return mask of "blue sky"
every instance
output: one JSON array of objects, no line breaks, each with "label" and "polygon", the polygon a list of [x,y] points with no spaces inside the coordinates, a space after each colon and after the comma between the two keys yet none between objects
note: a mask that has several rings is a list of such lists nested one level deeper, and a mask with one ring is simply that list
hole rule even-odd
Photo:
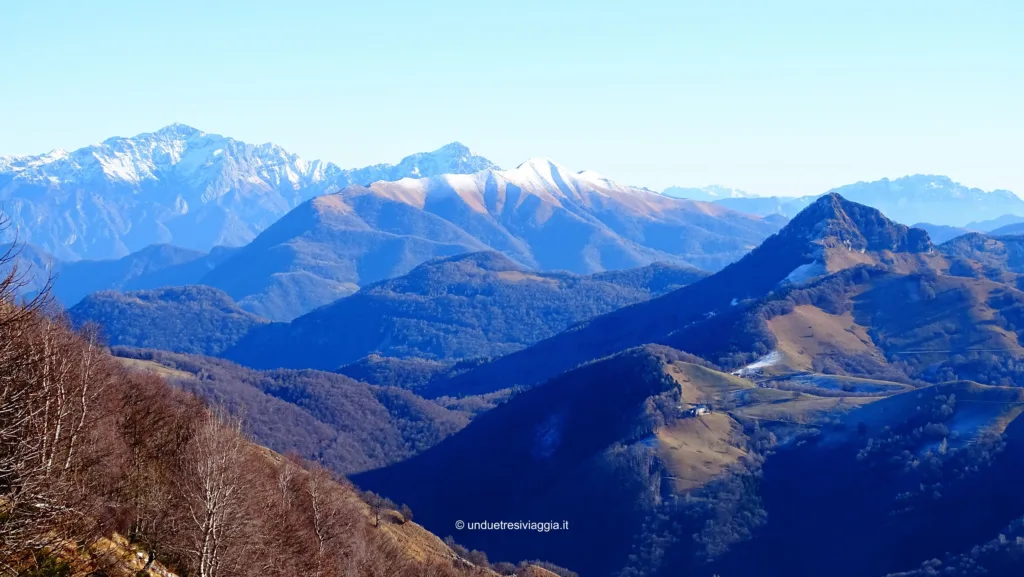
[{"label": "blue sky", "polygon": [[812,194],[849,182],[918,173],[942,173],[971,186],[1024,191],[1024,34],[1024,4],[1021,0],[931,1],[632,1],[626,2],[343,1],[237,2],[38,1],[16,0],[0,6],[0,79],[0,154],[31,153],[82,146],[115,135],[129,136],[177,121],[251,142],[275,142],[305,157],[327,159],[347,167],[389,161],[458,140],[505,167],[542,155],[575,170],[593,169],[619,181],[655,188],[718,183],[764,194]]}]

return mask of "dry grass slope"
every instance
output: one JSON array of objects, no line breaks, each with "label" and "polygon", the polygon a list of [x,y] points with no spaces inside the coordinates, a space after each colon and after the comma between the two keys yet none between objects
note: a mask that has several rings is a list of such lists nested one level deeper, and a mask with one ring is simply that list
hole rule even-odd
[{"label": "dry grass slope", "polygon": [[659,444],[659,455],[669,468],[674,488],[681,492],[699,487],[726,471],[747,453],[735,445],[743,438],[743,427],[730,416],[724,413],[711,413],[696,418],[680,420],[673,424],[659,429],[656,434]]},{"label": "dry grass slope", "polygon": [[784,357],[784,361],[772,369],[773,373],[787,370],[800,371],[814,371],[813,361],[816,357],[836,351],[846,354],[869,355],[884,363],[884,356],[873,343],[865,327],[856,324],[852,314],[832,315],[810,305],[799,305],[791,312],[768,320],[769,328],[778,341],[777,349]]},{"label": "dry grass slope", "polygon": [[169,367],[154,361],[139,359],[135,359],[120,357],[114,357],[124,366],[132,370],[151,373],[158,375],[162,377],[173,378],[194,379],[196,376],[190,373]]}]

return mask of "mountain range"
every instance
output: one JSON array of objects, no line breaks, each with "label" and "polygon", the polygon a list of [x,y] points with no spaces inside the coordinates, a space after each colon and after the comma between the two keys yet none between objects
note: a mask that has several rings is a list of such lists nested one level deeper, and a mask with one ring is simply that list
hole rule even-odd
[{"label": "mountain range", "polygon": [[410,155],[396,165],[383,164],[357,169],[342,169],[330,162],[304,160],[274,144],[254,145],[175,123],[156,131],[127,138],[116,137],[73,151],[55,150],[43,155],[0,157],[0,199],[22,242],[30,243],[64,261],[119,258],[153,244],[171,243],[189,249],[208,251],[218,245],[241,246],[289,211],[310,198],[351,185],[416,176],[474,172],[494,166],[489,160],[472,154],[465,146],[455,142],[433,152]]},{"label": "mountain range", "polygon": [[582,276],[566,273],[534,272],[498,253],[481,252],[429,261],[404,276],[377,283],[285,324],[277,323],[252,330],[224,355],[228,358],[256,368],[288,367],[333,370],[370,354],[444,361],[505,355],[553,335],[577,323],[691,283],[708,275],[697,269],[658,264],[638,269]]},{"label": "mountain range", "polygon": [[958,227],[921,222],[913,224],[912,227],[921,229],[926,231],[933,242],[940,244],[962,235],[974,232],[970,229],[965,227]]},{"label": "mountain range", "polygon": [[995,237],[1019,235],[1024,234],[1024,217],[1006,215],[999,218],[986,221],[973,222],[963,227],[957,227],[927,223],[918,223],[912,226],[926,230],[933,241],[940,244],[960,236],[976,232],[980,232]]},{"label": "mountain range", "polygon": [[[1002,224],[987,227],[980,221],[1012,215],[1024,218],[1024,200],[1008,190],[985,191],[965,186],[944,176],[928,175],[915,175],[899,178],[857,183],[841,186],[831,190],[852,201],[876,208],[894,220],[904,223],[924,222],[984,231],[993,229]],[[710,199],[717,203],[741,212],[764,215],[776,214],[791,218],[811,204],[819,195],[795,197],[755,197],[743,194],[733,194],[726,197]],[[707,199],[707,195],[695,188],[696,192],[686,198]],[[670,189],[675,196],[678,189]]]},{"label": "mountain range", "polygon": [[[588,575],[763,574],[758,568],[783,566],[800,577],[926,574],[936,558],[954,567],[980,566],[993,575],[1013,576],[1015,550],[998,537],[1017,537],[1024,510],[1017,486],[1023,481],[1022,383],[1024,316],[1020,238],[970,233],[936,246],[925,231],[894,223],[877,210],[832,194],[819,198],[749,254],[720,271],[663,294],[583,322],[517,352],[456,367],[431,360],[366,357],[340,368],[344,374],[410,388],[473,420],[403,461],[354,475],[355,483],[412,505],[426,528],[444,532],[458,519],[551,518],[568,521],[572,531],[551,534],[467,532],[460,539],[500,557],[544,557]],[[492,252],[433,261],[398,279],[365,288],[368,297],[433,294],[409,310],[426,311],[448,298],[501,302],[469,279],[513,272],[544,277]],[[350,297],[310,315],[309,330],[298,321],[250,362],[291,341],[316,352],[295,366],[334,355],[340,339],[329,329],[360,328],[375,325],[352,315],[374,310],[373,300]],[[269,407],[249,404],[256,422],[275,422]],[[617,272],[593,276],[636,277],[641,286],[658,275]],[[496,316],[461,304],[474,324]],[[795,534],[812,549],[786,547]],[[287,443],[277,431],[267,431],[266,442]],[[393,343],[417,343],[405,330]],[[849,558],[851,548],[871,552]]]},{"label": "mountain range", "polygon": [[303,160],[274,145],[252,145],[178,124],[131,138],[115,138],[76,151],[0,159],[0,194],[13,226],[5,232],[28,244],[56,277],[53,293],[67,308],[98,290],[141,290],[200,283],[223,290],[243,309],[273,321],[287,321],[376,282],[402,275],[429,259],[495,249],[527,268],[583,274],[639,267],[658,262],[715,270],[738,258],[782,225],[784,218],[746,215],[708,203],[670,198],[645,189],[621,185],[590,171],[574,173],[548,160],[533,159],[512,170],[502,170],[457,143],[408,157],[399,163],[345,171],[330,163]]},{"label": "mountain range", "polygon": [[[412,506],[424,526],[443,535],[457,520],[536,518],[567,521],[572,530],[557,532],[462,532],[459,540],[502,558],[545,558],[593,577],[760,574],[779,567],[796,576],[926,575],[939,564],[1012,577],[1024,506],[1018,487],[1024,480],[1024,397],[1018,384],[1024,381],[1024,236],[966,233],[936,245],[925,230],[895,223],[878,210],[832,193],[819,197],[741,258],[710,274],[669,263],[580,275],[542,270],[493,249],[430,259],[400,276],[375,282],[291,322],[270,324],[237,306],[229,293],[215,287],[191,286],[91,294],[68,312],[75,322],[97,321],[125,343],[226,355],[251,366],[294,368],[257,371],[219,359],[115,348],[128,364],[155,371],[238,416],[259,442],[351,473],[356,484]],[[145,284],[160,274],[207,280],[231,262],[239,275],[269,258],[237,259],[275,231],[276,223],[245,248],[226,250],[227,259],[207,266],[209,254],[164,246],[105,264],[104,282]],[[342,224],[359,197],[439,226],[409,180],[318,197]],[[601,202],[630,202],[648,197],[605,190]],[[316,255],[327,258],[337,243],[326,242]],[[473,195],[459,196],[455,206],[471,206]],[[474,229],[461,217],[459,230]]]},{"label": "mountain range", "polygon": [[[969,567],[972,559],[989,574],[1010,576],[1021,566],[1017,548],[997,546],[1008,536],[1021,535],[1024,501],[1014,487],[1024,479],[1024,397],[1021,393],[1024,321],[1018,237],[994,238],[975,233],[935,246],[925,231],[896,224],[874,209],[831,194],[821,197],[750,254],[717,273],[665,295],[600,316],[518,352],[433,382],[420,390],[429,395],[475,395],[508,388],[527,388],[436,446],[402,463],[355,476],[356,482],[415,505],[427,527],[439,530],[458,518],[554,515],[580,530],[551,536],[470,534],[467,543],[493,551],[542,555],[591,575],[769,575],[782,566],[789,575],[883,576],[944,566]],[[811,549],[789,548],[795,535]]]},{"label": "mountain range", "polygon": [[707,276],[702,270],[663,264],[585,276],[531,271],[497,252],[479,252],[428,261],[406,275],[377,283],[287,323],[266,324],[266,320],[240,309],[224,292],[212,287],[196,285],[124,292],[102,291],[91,294],[69,310],[70,319],[79,327],[91,322],[101,327],[111,344],[208,355],[223,356],[255,368],[309,368],[333,370],[371,354],[452,362],[474,357],[494,357],[518,350],[592,317],[678,288]]},{"label": "mountain range", "polygon": [[[663,296],[598,317],[528,348],[467,372],[444,384],[434,393],[447,395],[485,392],[515,385],[526,386],[535,384],[586,361],[650,342],[660,342],[684,327],[694,326],[716,314],[732,310],[744,301],[761,298],[785,284],[803,283],[853,266],[883,263],[912,269],[934,251],[926,232],[890,222],[877,210],[848,201],[833,193],[819,198],[777,233],[741,259],[709,277]],[[713,337],[741,338],[742,334],[707,333],[704,339],[713,343]]]},{"label": "mountain range", "polygon": [[[382,495],[411,506],[424,527],[444,536],[460,521],[535,519],[568,522],[568,531],[460,531],[459,541],[503,559],[546,558],[592,577],[787,575],[806,577],[1018,576],[1024,560],[1024,266],[1024,247],[1013,194],[969,189],[942,177],[920,176],[851,185],[819,196],[769,200],[718,187],[659,194],[536,158],[510,170],[458,160],[461,154],[419,155],[402,167],[373,167],[386,180],[325,184],[341,170],[317,163],[274,171],[225,144],[230,163],[199,163],[210,136],[176,125],[143,139],[113,139],[89,152],[3,160],[3,172],[19,182],[4,188],[32,198],[31,207],[77,206],[90,194],[109,211],[81,230],[46,212],[42,238],[59,227],[63,244],[24,245],[11,261],[55,271],[54,291],[74,325],[97,324],[126,369],[73,359],[107,359],[88,334],[70,335],[52,308],[18,314],[17,294],[41,290],[43,276],[29,276],[27,286],[1,285],[8,320],[37,319],[29,337],[4,339],[12,382],[83,387],[96,378],[105,408],[95,438],[132,444],[153,425],[159,446],[175,448],[179,433],[161,427],[164,412],[201,413],[196,397],[168,393],[133,370],[149,371],[216,406],[262,445],[323,464],[358,483],[374,516],[373,531],[394,535],[412,512],[382,522]],[[137,220],[158,237],[180,225],[197,233],[200,245],[148,244],[117,258],[92,259],[60,251],[101,247],[115,211],[146,205]],[[210,210],[246,227],[205,229],[192,219],[195,197],[167,200],[172,187],[196,190],[206,180]],[[517,571],[446,539],[443,562],[487,576]],[[290,481],[267,476],[254,498],[266,502]],[[65,389],[55,387],[52,399],[37,395],[39,416],[63,402]],[[77,175],[89,185],[39,189],[49,170],[57,184]],[[208,188],[236,168],[251,185]],[[189,479],[155,474],[161,492]],[[33,228],[33,207],[14,216],[19,227]],[[164,464],[158,450],[151,463],[171,467],[188,462],[184,452]],[[769,216],[751,215],[728,207],[745,203]],[[104,492],[96,511],[122,498]],[[83,464],[109,464],[85,452]],[[166,397],[177,409],[142,397]]]},{"label": "mountain range", "polygon": [[660,261],[714,270],[738,258],[779,227],[784,219],[746,215],[708,203],[673,199],[646,190],[619,185],[591,172],[573,173],[547,160],[533,160],[507,171],[489,169],[469,175],[456,174],[353,186],[312,199],[295,208],[200,281],[224,290],[245,309],[273,320],[289,320],[372,283],[407,273],[426,259],[494,249],[523,265],[541,271],[562,270],[582,274],[643,266]]}]

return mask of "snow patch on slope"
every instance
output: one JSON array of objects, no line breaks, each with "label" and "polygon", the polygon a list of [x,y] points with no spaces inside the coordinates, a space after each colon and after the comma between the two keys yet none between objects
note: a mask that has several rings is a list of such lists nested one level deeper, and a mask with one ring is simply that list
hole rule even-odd
[{"label": "snow patch on slope", "polygon": [[828,274],[827,268],[821,262],[815,261],[814,262],[801,265],[797,267],[785,278],[783,282],[797,284],[801,284],[822,276]]},{"label": "snow patch on slope", "polygon": [[782,354],[778,351],[771,351],[754,362],[743,367],[731,373],[737,376],[747,376],[756,374],[766,368],[776,365],[782,361]]}]

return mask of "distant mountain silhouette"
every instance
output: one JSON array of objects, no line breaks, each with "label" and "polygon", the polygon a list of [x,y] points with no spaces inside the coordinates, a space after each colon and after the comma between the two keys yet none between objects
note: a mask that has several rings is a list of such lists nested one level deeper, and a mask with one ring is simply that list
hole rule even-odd
[{"label": "distant mountain silhouette", "polygon": [[982,232],[990,232],[1004,226],[1024,222],[1024,215],[1006,214],[996,218],[968,223],[965,228]]},{"label": "distant mountain silhouette", "polygon": [[680,198],[710,202],[730,198],[755,198],[755,195],[746,192],[741,190],[715,185],[697,188],[672,186],[662,191],[663,195],[675,198]]},{"label": "distant mountain silhouette", "polygon": [[62,305],[67,308],[74,306],[90,293],[109,290],[120,291],[146,290],[167,287],[195,284],[216,266],[231,256],[235,248],[215,247],[208,253],[165,244],[148,246],[141,250],[118,259],[62,261],[36,246],[29,244],[19,244],[14,248],[18,252],[22,270],[31,279],[25,291],[29,293],[45,284],[47,280],[51,281],[51,295]]},{"label": "distant mountain silhouette", "polygon": [[999,236],[1020,235],[1024,234],[1024,222],[1002,226],[989,232],[990,236]]},{"label": "distant mountain silhouette", "polygon": [[[887,179],[871,182],[860,182],[839,187],[831,190],[849,200],[876,208],[895,221],[906,223],[923,222],[962,227],[974,230],[988,230],[975,221],[1010,215],[1024,216],[1024,200],[1008,190],[998,190],[987,192],[980,189],[967,187],[944,176],[930,175],[914,175],[891,180]],[[726,198],[715,202],[739,211],[755,214],[777,214],[792,217],[816,199],[816,195],[799,197]]]},{"label": "distant mountain silhouette", "polygon": [[195,284],[217,265],[229,258],[236,248],[216,247],[209,253],[166,245],[153,245],[116,260],[85,260],[61,263],[55,268],[54,297],[70,308],[90,293],[103,290],[134,291]]},{"label": "distant mountain silhouette", "polygon": [[957,237],[974,231],[973,229],[928,223],[917,223],[912,225],[913,228],[918,228],[927,231],[931,240],[936,244],[940,244]]}]

